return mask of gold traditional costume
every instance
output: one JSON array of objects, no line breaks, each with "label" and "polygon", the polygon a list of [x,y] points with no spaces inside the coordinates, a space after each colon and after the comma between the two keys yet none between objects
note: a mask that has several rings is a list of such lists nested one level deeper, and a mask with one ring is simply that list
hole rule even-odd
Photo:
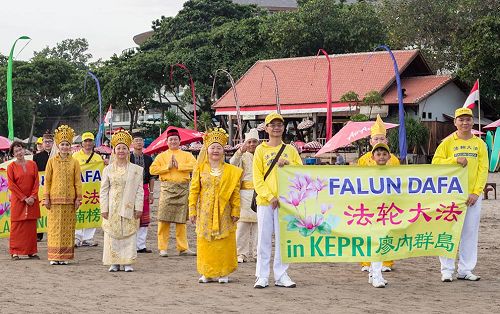
[{"label": "gold traditional costume", "polygon": [[240,179],[243,171],[237,167],[226,163],[222,160],[219,168],[211,168],[207,154],[208,147],[215,142],[223,146],[227,144],[228,137],[223,129],[215,129],[209,131],[204,137],[204,146],[197,165],[193,173],[189,196],[189,216],[196,216],[197,250],[197,268],[198,272],[208,278],[223,277],[227,276],[237,268],[236,242],[235,232],[236,226],[231,217],[240,217]]},{"label": "gold traditional costume", "polygon": [[[129,265],[134,263],[137,257],[136,238],[136,233],[139,227],[139,219],[135,218],[134,211],[142,212],[144,195],[143,186],[143,168],[129,162],[125,167],[120,167],[114,162],[104,168],[101,184],[100,195],[101,212],[108,213],[108,219],[103,219],[102,226],[104,234],[103,265]],[[114,148],[119,144],[124,144],[129,148],[133,138],[125,131],[118,131],[112,136],[111,143]]]},{"label": "gold traditional costume", "polygon": [[[48,260],[53,261],[66,261],[74,258],[74,243],[76,218],[75,211],[75,202],[82,199],[81,169],[78,162],[69,155],[63,158],[59,153],[57,155],[49,159],[46,168],[44,186],[44,198],[50,200],[51,207],[47,212],[47,234],[48,238],[47,242]],[[66,125],[62,125],[55,130],[55,141],[57,146],[64,141],[71,144],[74,136],[74,130]]]},{"label": "gold traditional costume", "polygon": [[[371,136],[381,135],[386,136],[386,128],[380,116],[381,115],[377,115],[376,121],[371,128]],[[360,166],[377,166],[376,162],[372,159],[372,152],[370,151],[365,154],[359,158],[357,164]],[[400,165],[400,161],[396,156],[391,153],[390,158],[386,165],[391,166]],[[393,267],[394,263],[393,261],[384,261],[383,266],[391,268]],[[370,266],[370,262],[362,262],[361,267]]]}]

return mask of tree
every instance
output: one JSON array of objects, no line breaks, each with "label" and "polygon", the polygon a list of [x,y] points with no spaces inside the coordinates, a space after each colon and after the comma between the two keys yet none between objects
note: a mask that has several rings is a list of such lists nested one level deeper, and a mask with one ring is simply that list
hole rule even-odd
[{"label": "tree", "polygon": [[496,111],[496,115],[500,113],[500,99],[499,95],[500,87],[500,69],[498,65],[500,64],[500,17],[487,16],[476,21],[470,28],[469,36],[460,37],[456,44],[460,47],[461,52],[458,60],[459,68],[458,75],[464,81],[469,82],[471,86],[476,79],[480,78],[480,85],[481,99],[486,100],[483,104],[490,104],[490,108]]},{"label": "tree", "polygon": [[102,92],[105,103],[111,104],[116,108],[121,108],[129,111],[131,118],[130,132],[136,125],[139,110],[148,108],[150,98],[154,95],[155,86],[154,82],[147,68],[152,65],[148,63],[147,55],[143,54],[137,54],[134,52],[126,52],[119,56],[113,56],[110,61],[106,61],[103,67],[97,69],[98,77],[102,78]]},{"label": "tree", "polygon": [[371,4],[361,2],[349,5],[328,0],[310,0],[301,4],[297,11],[274,14],[267,18],[267,23],[263,25],[263,33],[268,33],[270,38],[267,49],[273,57],[290,57],[315,55],[321,47],[331,53],[348,53],[371,50],[379,44],[384,42],[386,38],[383,25]]},{"label": "tree", "polygon": [[[422,148],[423,152],[423,146],[428,142],[429,136],[429,130],[424,124],[417,120],[413,118],[409,117],[405,117],[405,123],[407,142],[408,152],[417,154],[420,152],[419,148]],[[388,131],[388,141],[392,151],[399,151],[399,128],[394,128]]]},{"label": "tree", "polygon": [[384,99],[381,94],[377,91],[372,90],[366,94],[362,101],[365,106],[369,106],[369,112],[368,117],[371,118],[373,106],[377,105],[378,106],[379,106],[384,103]]},{"label": "tree", "polygon": [[349,107],[349,111],[351,112],[352,111],[350,107],[355,106],[355,109],[357,109],[359,101],[359,96],[356,92],[352,91],[348,91],[348,92],[341,96],[340,101],[343,102],[347,102]]},{"label": "tree", "polygon": [[452,72],[457,71],[457,57],[460,53],[460,47],[456,45],[457,38],[469,33],[470,25],[484,16],[499,16],[500,4],[497,0],[451,0],[445,1],[423,0],[384,0],[379,7],[380,16],[386,27],[390,46],[395,49],[414,48],[420,49],[432,67],[437,70]]},{"label": "tree", "polygon": [[83,38],[78,38],[76,39],[66,39],[61,42],[57,43],[55,47],[49,48],[48,46],[44,48],[38,52],[34,51],[34,58],[42,57],[43,58],[57,58],[62,59],[79,66],[85,66],[93,56],[87,52],[89,46],[87,40]]}]

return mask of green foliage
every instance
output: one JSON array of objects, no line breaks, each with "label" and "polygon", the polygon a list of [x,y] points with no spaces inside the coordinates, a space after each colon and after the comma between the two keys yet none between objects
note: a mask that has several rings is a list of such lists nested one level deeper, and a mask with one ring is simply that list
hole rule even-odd
[{"label": "green foliage", "polygon": [[88,41],[83,38],[79,38],[75,39],[66,39],[59,43],[57,43],[55,47],[49,48],[48,46],[38,52],[34,51],[34,58],[57,58],[65,60],[69,62],[77,65],[82,66],[86,65],[92,57],[91,53],[87,53],[88,47]]},{"label": "green foliage", "polygon": [[498,115],[500,112],[500,100],[498,96],[500,89],[500,18],[491,16],[487,16],[477,20],[470,28],[470,36],[459,39],[458,44],[462,48],[459,58],[459,68],[458,75],[472,86],[473,82],[478,78],[480,79],[480,87],[481,97],[488,100],[492,105]]},{"label": "green foliage", "polygon": [[[405,124],[407,139],[407,145],[409,153],[421,154],[420,146],[424,146],[428,142],[429,136],[429,130],[424,124],[417,120],[413,118],[409,117],[405,117]],[[393,128],[388,131],[388,141],[392,152],[399,152],[399,132],[398,128]]]}]

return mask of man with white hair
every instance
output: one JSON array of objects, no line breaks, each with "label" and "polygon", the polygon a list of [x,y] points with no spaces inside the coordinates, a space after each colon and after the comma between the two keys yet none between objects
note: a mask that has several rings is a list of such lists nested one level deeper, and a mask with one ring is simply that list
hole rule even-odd
[{"label": "man with white hair", "polygon": [[248,262],[251,258],[255,260],[257,256],[257,215],[251,208],[252,199],[254,191],[253,180],[253,154],[259,142],[259,135],[257,129],[251,129],[245,136],[245,141],[242,146],[238,149],[230,160],[230,163],[243,169],[243,173],[240,191],[241,209],[240,218],[237,224],[236,236],[238,263]]}]

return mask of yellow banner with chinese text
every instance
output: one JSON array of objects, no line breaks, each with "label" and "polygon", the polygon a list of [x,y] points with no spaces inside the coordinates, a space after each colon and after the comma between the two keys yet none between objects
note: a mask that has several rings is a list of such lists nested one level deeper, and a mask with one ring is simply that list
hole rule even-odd
[{"label": "yellow banner with chinese text", "polygon": [[279,211],[281,256],[284,262],[352,262],[393,260],[421,256],[442,256],[454,258],[457,251],[466,210],[467,188],[468,179],[466,169],[456,165],[410,165],[393,167],[384,166],[368,167],[340,166],[289,166],[278,169],[280,207]]},{"label": "yellow banner with chinese text", "polygon": [[[101,177],[104,166],[103,161],[81,165],[82,195],[82,204],[76,212],[76,229],[91,228],[101,227],[101,218],[99,197]],[[4,238],[9,237],[10,233],[10,193],[7,188],[7,174],[5,170],[0,170],[0,238]],[[37,227],[37,232],[46,232],[47,226],[47,210],[43,205],[44,180],[45,172],[39,172],[39,178],[40,186],[38,195],[40,204],[41,216],[38,220]]]}]

